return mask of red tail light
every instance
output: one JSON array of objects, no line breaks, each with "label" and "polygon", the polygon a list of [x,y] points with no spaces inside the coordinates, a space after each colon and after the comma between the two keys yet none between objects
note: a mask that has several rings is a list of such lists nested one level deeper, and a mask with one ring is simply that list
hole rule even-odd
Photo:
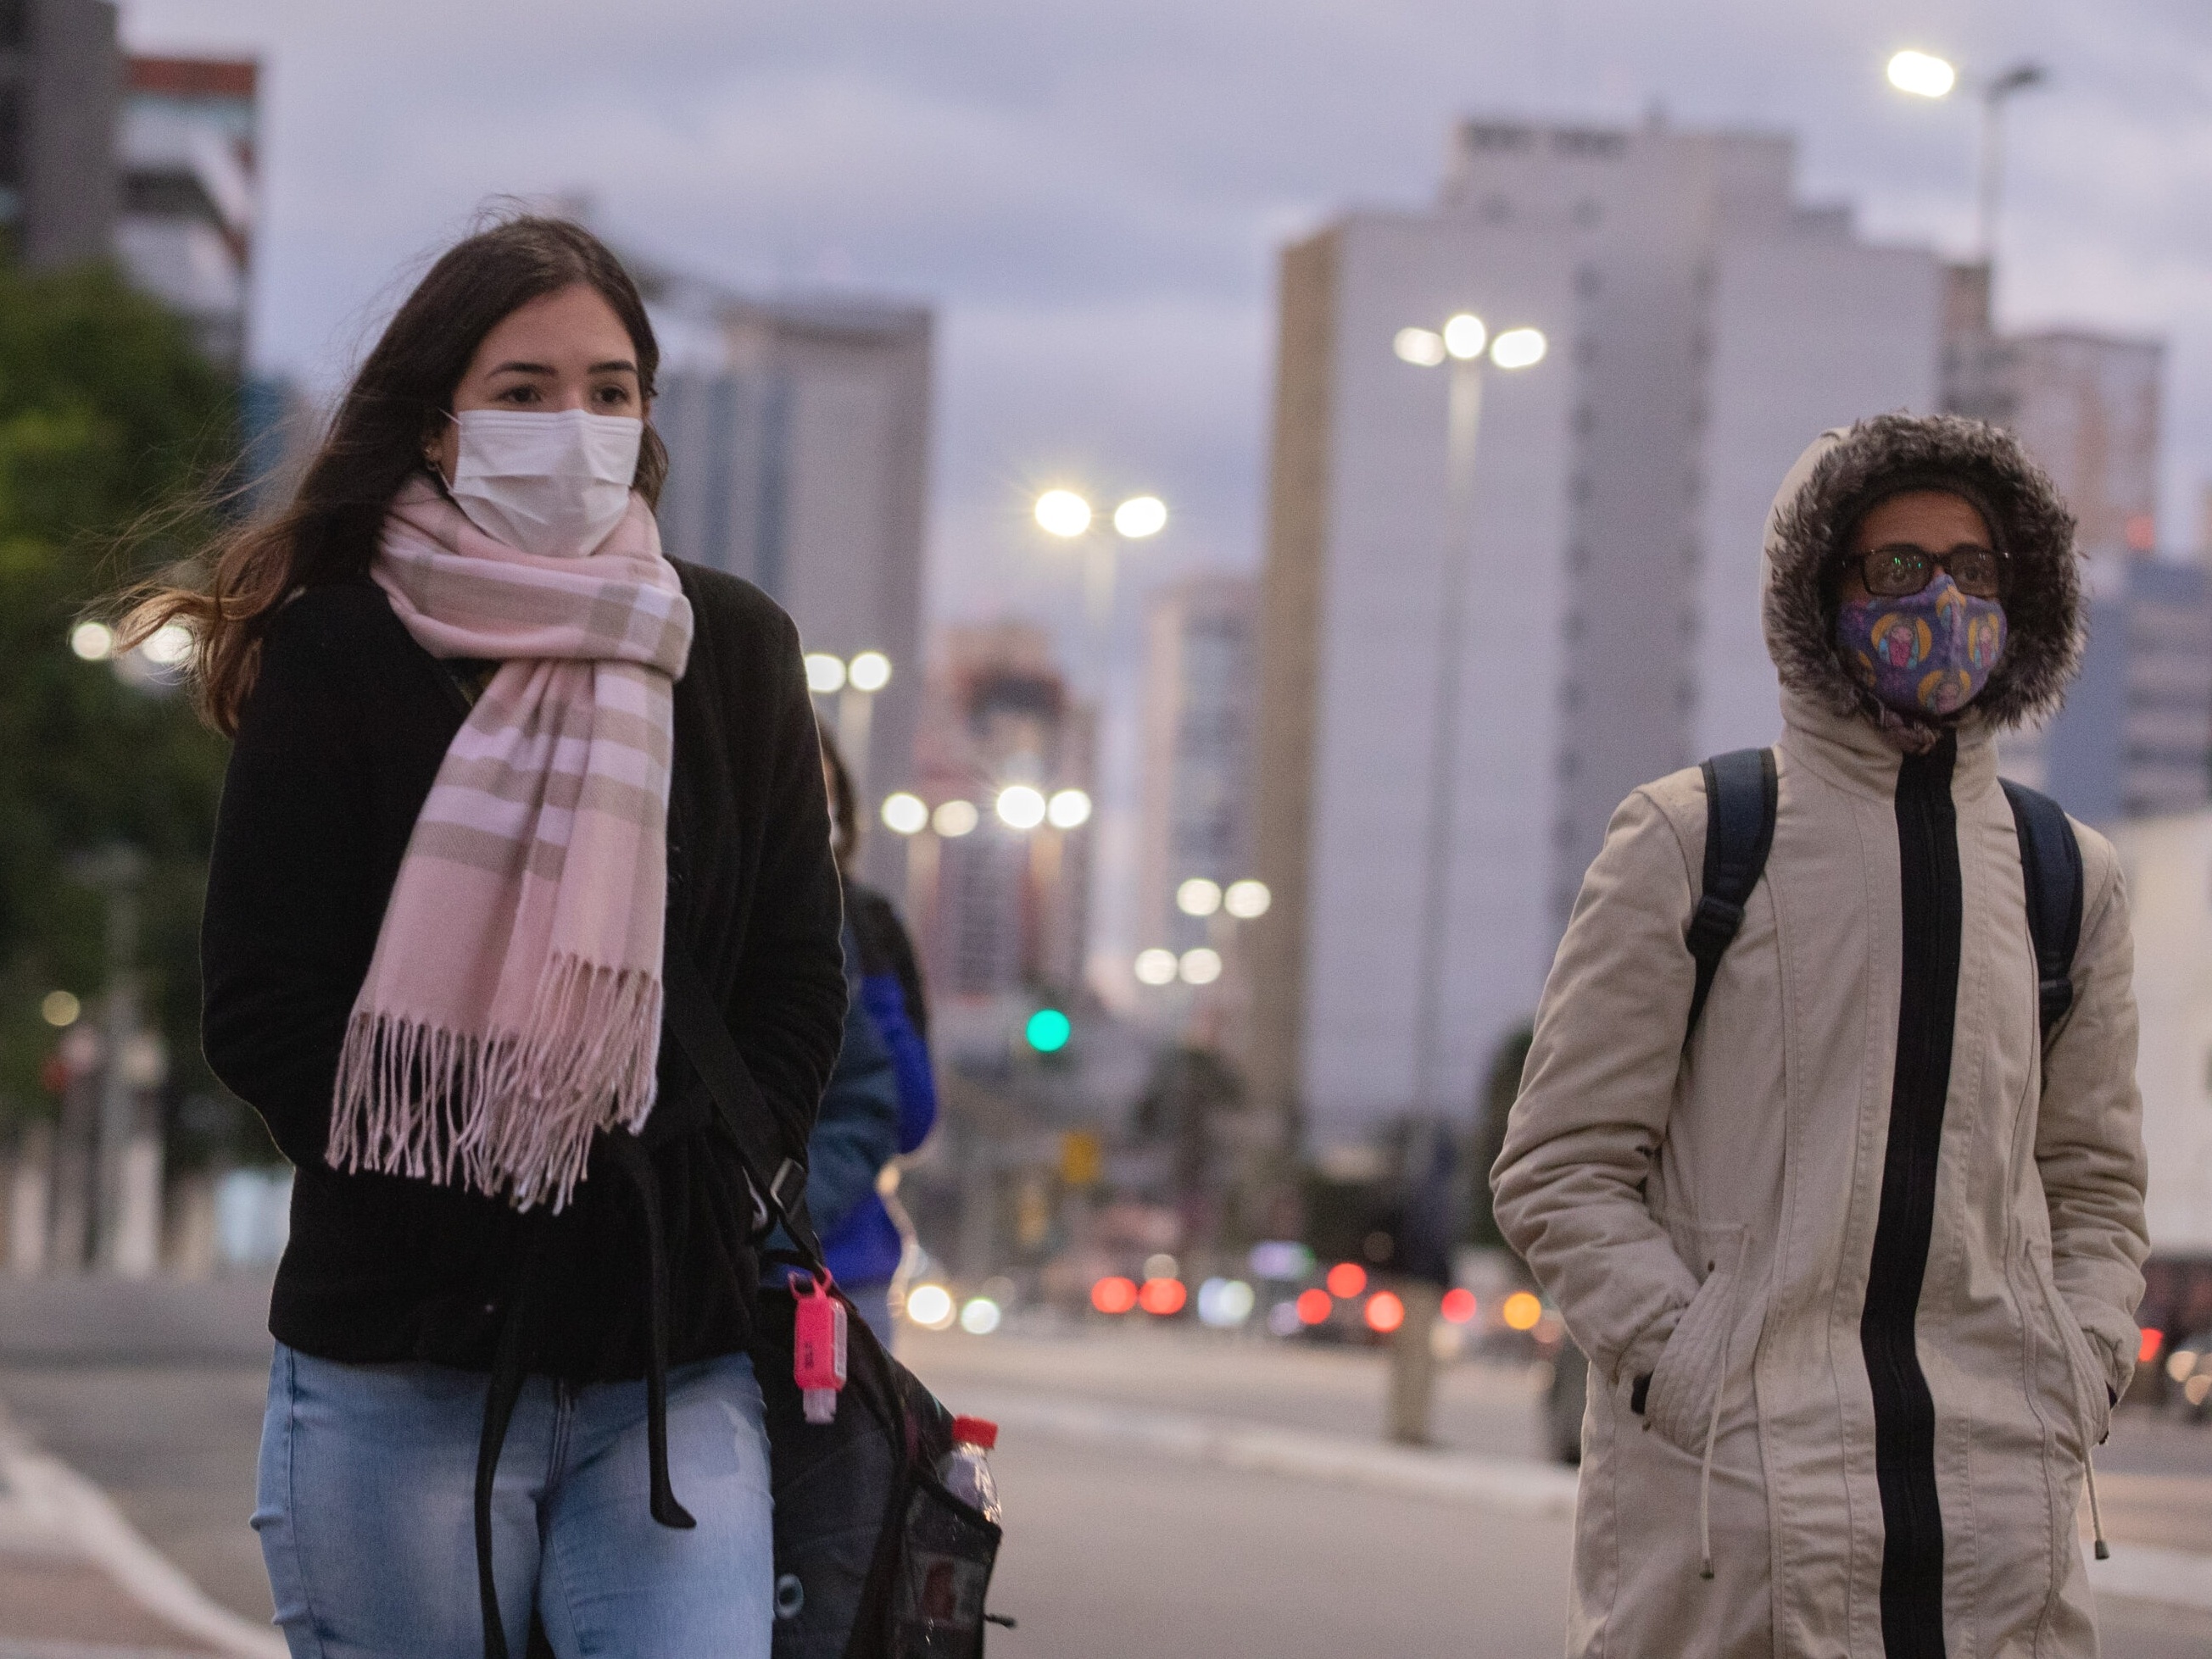
[{"label": "red tail light", "polygon": [[1406,1308],[1401,1299],[1391,1291],[1382,1291],[1368,1298],[1364,1312],[1364,1321],[1371,1329],[1382,1334],[1395,1332],[1404,1323]]},{"label": "red tail light", "polygon": [[1186,1288],[1179,1280],[1172,1279],[1151,1279],[1137,1292],[1137,1303],[1146,1313],[1159,1316],[1169,1316],[1179,1312],[1185,1304],[1187,1295]]}]

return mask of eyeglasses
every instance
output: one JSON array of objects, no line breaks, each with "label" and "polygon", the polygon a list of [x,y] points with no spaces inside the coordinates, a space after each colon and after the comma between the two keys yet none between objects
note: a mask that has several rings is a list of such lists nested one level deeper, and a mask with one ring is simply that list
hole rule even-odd
[{"label": "eyeglasses", "polygon": [[1903,543],[1882,545],[1856,557],[1869,592],[1881,597],[1901,597],[1918,593],[1929,586],[1938,566],[1946,570],[1962,593],[1978,598],[1999,598],[2008,565],[2005,553],[1977,544],[1960,544],[1942,553]]}]

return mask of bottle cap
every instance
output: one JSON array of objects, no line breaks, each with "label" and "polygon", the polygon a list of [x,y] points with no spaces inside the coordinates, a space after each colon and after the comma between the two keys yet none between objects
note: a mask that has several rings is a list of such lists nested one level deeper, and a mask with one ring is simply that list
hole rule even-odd
[{"label": "bottle cap", "polygon": [[974,1444],[987,1451],[994,1448],[999,1431],[995,1422],[976,1417],[960,1416],[954,1418],[951,1439],[957,1444],[966,1443]]}]

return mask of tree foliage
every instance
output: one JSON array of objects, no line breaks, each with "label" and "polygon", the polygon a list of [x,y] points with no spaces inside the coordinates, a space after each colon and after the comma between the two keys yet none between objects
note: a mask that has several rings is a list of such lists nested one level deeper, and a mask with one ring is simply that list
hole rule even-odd
[{"label": "tree foliage", "polygon": [[1471,1188],[1468,1237],[1472,1243],[1504,1248],[1505,1243],[1497,1226],[1489,1182],[1490,1171],[1504,1147],[1509,1115],[1520,1090],[1527,1059],[1533,1043],[1533,1024],[1524,1023],[1503,1036],[1494,1051],[1478,1107],[1470,1159]]},{"label": "tree foliage", "polygon": [[133,844],[149,855],[140,957],[149,1015],[167,1039],[178,1093],[215,1091],[198,1054],[197,927],[226,745],[196,720],[185,697],[128,685],[108,663],[80,661],[67,643],[71,626],[119,586],[181,556],[211,520],[191,505],[236,457],[235,386],[198,353],[186,325],[102,268],[34,275],[0,264],[0,1121],[50,1109],[39,1074],[56,1035],[40,1013],[46,993],[68,989],[91,1008],[104,981],[104,901],[70,877],[70,857],[115,842]]}]

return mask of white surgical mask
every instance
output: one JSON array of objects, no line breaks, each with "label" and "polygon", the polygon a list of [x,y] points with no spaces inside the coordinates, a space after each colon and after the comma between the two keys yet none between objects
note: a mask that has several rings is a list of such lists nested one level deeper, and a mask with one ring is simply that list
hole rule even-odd
[{"label": "white surgical mask", "polygon": [[514,549],[543,556],[576,557],[591,553],[613,532],[627,510],[642,440],[643,422],[637,418],[593,415],[578,409],[554,413],[505,410],[470,410],[453,416],[459,433],[458,458],[448,490],[468,519],[488,535]]}]

